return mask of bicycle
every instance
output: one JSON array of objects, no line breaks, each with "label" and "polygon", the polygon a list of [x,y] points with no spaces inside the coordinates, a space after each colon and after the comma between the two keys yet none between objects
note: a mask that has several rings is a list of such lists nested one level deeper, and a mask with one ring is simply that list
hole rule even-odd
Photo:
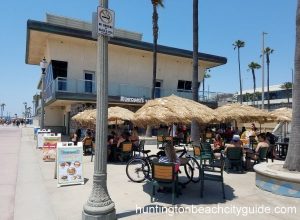
[{"label": "bicycle", "polygon": [[[200,181],[201,176],[200,174],[201,168],[199,163],[196,158],[188,154],[188,152],[186,148],[188,144],[188,143],[185,145],[179,145],[181,144],[177,145],[184,148],[181,150],[177,150],[176,153],[181,153],[178,157],[180,158],[181,162],[181,166],[184,166],[184,170],[187,177],[185,181],[183,181],[184,186],[185,185],[191,182],[192,182],[196,183]],[[187,160],[184,160],[185,159]]]},{"label": "bicycle", "polygon": [[139,183],[144,181],[146,179],[151,179],[151,173],[152,161],[154,160],[158,160],[159,156],[157,155],[147,155],[152,151],[148,150],[144,150],[144,142],[142,142],[142,147],[140,142],[139,150],[137,150],[138,154],[136,155],[127,162],[126,169],[126,174],[127,176],[131,181]]}]

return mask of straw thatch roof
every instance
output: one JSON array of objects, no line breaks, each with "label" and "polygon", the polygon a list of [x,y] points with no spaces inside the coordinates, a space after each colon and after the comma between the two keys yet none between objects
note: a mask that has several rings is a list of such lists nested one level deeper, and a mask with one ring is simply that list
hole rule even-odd
[{"label": "straw thatch roof", "polygon": [[[119,107],[112,107],[108,108],[108,121],[112,123],[111,124],[115,123],[116,124],[122,124],[124,120],[125,121],[127,120],[129,121],[133,119],[133,117],[134,113],[131,111],[127,109]],[[72,119],[79,123],[83,125],[87,125],[92,124],[92,125],[96,124],[96,113],[97,115],[96,109],[92,109],[94,110],[86,110],[77,114],[78,115],[73,116]]]},{"label": "straw thatch roof", "polygon": [[153,126],[163,124],[169,125],[173,123],[180,123],[189,124],[194,119],[200,123],[207,123],[211,121],[216,120],[216,115],[213,110],[206,106],[188,99],[183,98],[173,95],[167,97],[159,98],[149,101],[141,108],[134,114],[134,119],[131,121],[136,125],[141,127],[145,127],[148,125]]},{"label": "straw thatch roof", "polygon": [[281,122],[290,122],[292,119],[292,109],[290,108],[280,108],[275,110],[269,113],[271,114],[271,115],[276,117],[276,121]]},{"label": "straw thatch roof", "polygon": [[84,110],[83,112],[79,112],[79,113],[72,117],[72,121],[73,120],[82,125],[87,126],[91,125],[95,119],[94,118],[94,114],[95,110],[94,109],[92,110],[88,109],[90,110]]},{"label": "straw thatch roof", "polygon": [[222,115],[224,119],[219,121],[223,121],[223,122],[236,120],[237,121],[246,123],[247,122],[251,122],[256,121],[262,123],[263,123],[269,120],[274,120],[274,116],[271,115],[266,111],[250,106],[237,103],[232,103],[234,104],[228,104],[220,107],[215,110],[216,111],[218,115]]}]

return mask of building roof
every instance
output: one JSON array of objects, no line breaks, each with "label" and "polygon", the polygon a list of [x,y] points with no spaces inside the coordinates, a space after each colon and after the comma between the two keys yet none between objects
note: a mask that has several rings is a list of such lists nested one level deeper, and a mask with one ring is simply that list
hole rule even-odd
[{"label": "building roof", "polygon": [[[270,85],[269,90],[270,91],[275,91],[286,90],[280,87],[284,84],[282,83],[283,84],[274,85]],[[253,92],[253,88],[251,89],[244,90],[243,89],[242,94],[246,94],[247,93],[252,94]],[[256,87],[256,92],[260,92],[262,91],[262,87],[258,87],[257,89]],[[267,92],[267,86],[265,86],[264,89],[265,92]],[[239,93],[238,94],[239,96]]]},{"label": "building roof", "polygon": [[[25,60],[26,64],[39,64],[36,62],[30,62],[28,58],[29,58],[30,40],[30,35],[31,31],[35,31],[42,32],[50,34],[54,34],[72,37],[94,41],[97,40],[92,38],[92,31],[86,30],[64,26],[50,23],[32,20],[27,20],[27,30],[26,51]],[[153,51],[153,45],[154,44],[137,40],[116,37],[112,37],[114,38],[109,38],[109,44],[127,47],[147,51]],[[158,45],[157,50],[158,53],[188,58],[193,58],[193,52],[191,51],[177,48],[160,45]],[[227,58],[219,56],[203,53],[198,53],[199,59],[200,60],[215,63],[214,67],[215,66],[221,65],[227,63]]]}]

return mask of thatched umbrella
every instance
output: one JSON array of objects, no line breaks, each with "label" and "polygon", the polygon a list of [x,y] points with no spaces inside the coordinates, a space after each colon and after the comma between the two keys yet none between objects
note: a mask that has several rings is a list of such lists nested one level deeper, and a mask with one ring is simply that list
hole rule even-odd
[{"label": "thatched umbrella", "polygon": [[82,111],[84,112],[80,112],[71,118],[73,119],[71,120],[75,120],[74,121],[82,126],[87,127],[93,127],[94,129],[94,122],[93,124],[94,119],[93,118],[93,114],[94,110],[89,109],[87,110]]},{"label": "thatched umbrella", "polygon": [[[129,120],[128,121],[132,120],[133,116],[134,113],[131,111],[127,109],[119,107],[111,107],[109,108],[108,109],[108,121],[111,122],[115,122],[115,124],[122,124],[122,120],[123,121]],[[77,114],[71,118],[81,124],[90,124],[95,125],[96,123],[96,109],[92,109],[94,110],[86,110]]]},{"label": "thatched umbrella", "polygon": [[145,127],[148,125],[153,126],[163,124],[169,125],[173,123],[178,123],[189,124],[194,119],[200,123],[207,123],[211,121],[216,120],[216,115],[214,111],[208,107],[199,103],[183,98],[173,95],[169,96],[148,101],[147,103],[134,114],[134,118],[132,121],[134,124],[140,127]]},{"label": "thatched umbrella", "polygon": [[266,111],[250,106],[237,103],[232,103],[234,104],[228,104],[220,107],[215,110],[218,115],[222,116],[220,122],[226,122],[233,121],[233,120],[246,123],[247,122],[251,122],[256,121],[260,123],[263,123],[269,120],[274,120],[275,117],[271,115]]},{"label": "thatched umbrella", "polygon": [[292,119],[292,109],[290,108],[280,108],[275,110],[271,112],[270,111],[270,115],[274,116],[276,117],[276,121],[281,122],[290,122]]}]

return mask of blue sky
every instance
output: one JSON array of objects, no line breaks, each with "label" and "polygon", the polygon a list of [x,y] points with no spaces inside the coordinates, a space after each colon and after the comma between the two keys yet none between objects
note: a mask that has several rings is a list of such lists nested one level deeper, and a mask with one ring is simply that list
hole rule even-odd
[{"label": "blue sky", "polygon": [[[206,81],[206,85],[209,86],[210,91],[225,92],[235,92],[239,90],[238,77],[237,54],[232,45],[235,40],[240,39],[246,42],[246,47],[241,50],[241,64],[243,83],[243,89],[252,89],[252,78],[247,66],[252,61],[261,62],[260,54],[261,48],[261,35],[262,31],[269,33],[265,38],[265,44],[275,50],[271,57],[270,78],[271,85],[291,81],[291,68],[293,68],[295,37],[295,22],[296,0],[199,0],[199,51],[227,57],[228,64],[211,70],[211,78]],[[0,36],[1,57],[0,62],[0,103],[6,103],[4,114],[21,114],[24,110],[23,101],[32,105],[32,97],[37,91],[37,84],[40,74],[40,67],[25,64],[26,29],[26,19],[40,20],[44,21],[46,12],[59,15],[90,21],[91,17],[91,12],[96,10],[99,1],[69,0],[46,0],[40,1],[36,0],[16,1],[12,0],[1,2],[0,25],[2,29]],[[165,8],[159,9],[159,44],[192,50],[192,0],[165,0]],[[143,41],[152,42],[152,9],[150,0],[109,0],[109,6],[116,12],[116,27],[143,33]],[[257,86],[261,86],[261,71],[257,71]]]}]

